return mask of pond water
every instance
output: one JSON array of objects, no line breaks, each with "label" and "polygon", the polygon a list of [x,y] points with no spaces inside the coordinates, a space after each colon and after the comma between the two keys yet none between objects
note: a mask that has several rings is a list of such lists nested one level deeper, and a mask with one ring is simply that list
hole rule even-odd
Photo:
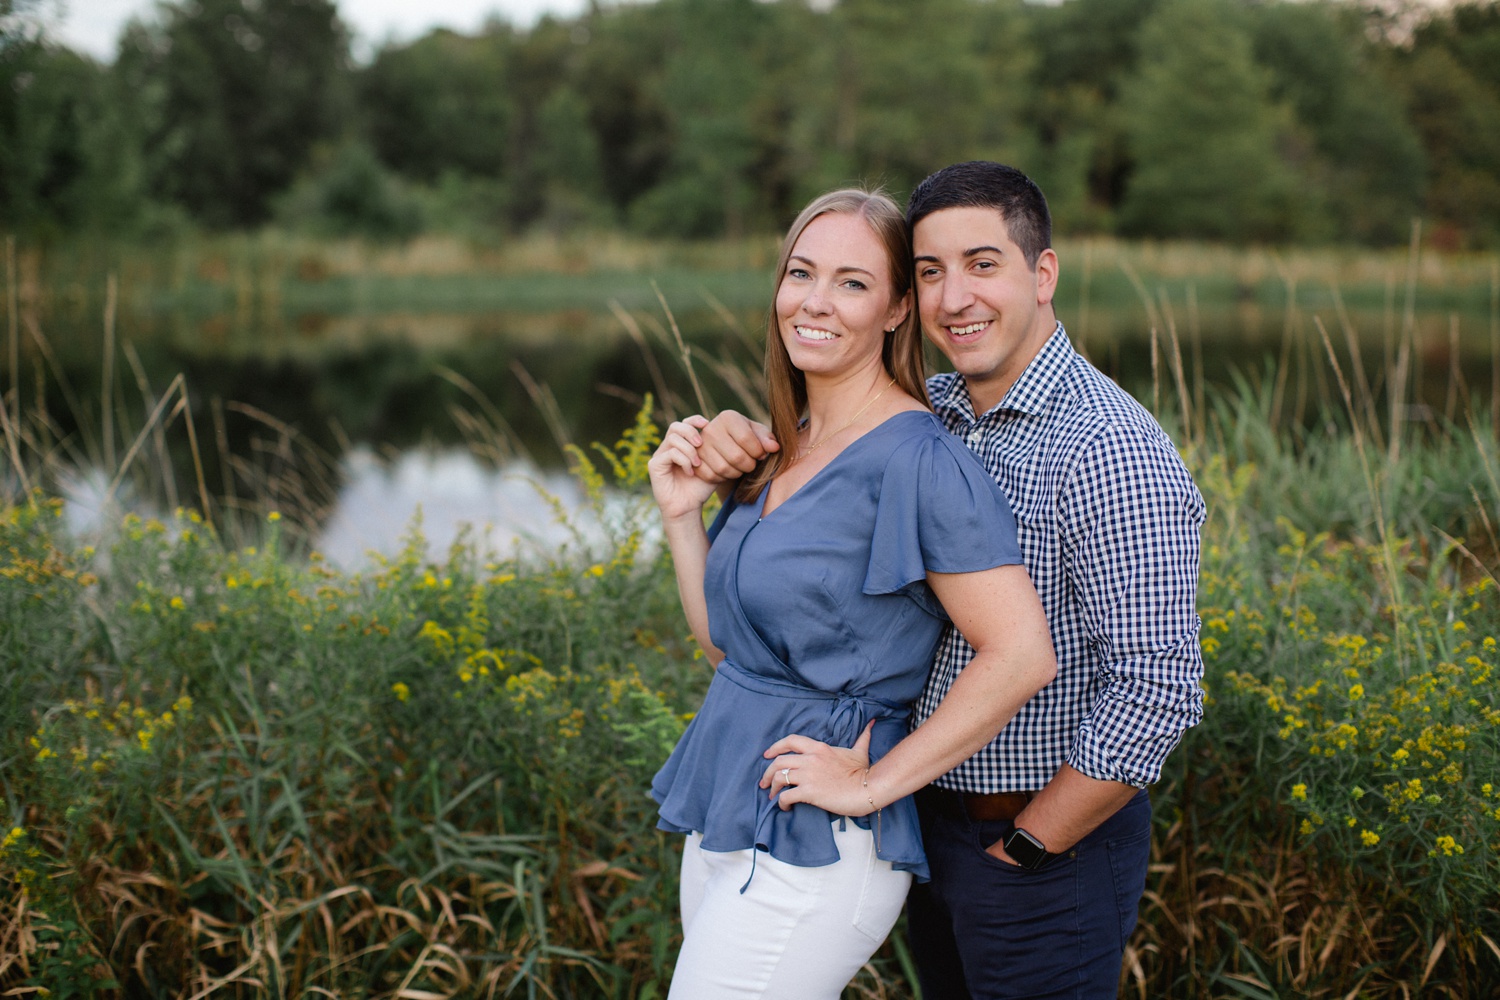
[{"label": "pond water", "polygon": [[[704,409],[745,408],[759,365],[761,310],[750,293],[736,300],[726,292],[730,304],[693,302],[671,315],[638,301],[627,309],[594,301],[570,310],[495,309],[278,313],[266,321],[182,308],[143,308],[118,314],[112,352],[104,351],[92,302],[47,313],[45,334],[12,342],[19,366],[0,358],[0,387],[46,425],[35,441],[73,471],[65,483],[79,524],[95,520],[107,477],[88,469],[114,468],[172,381],[181,375],[187,405],[165,407],[160,434],[143,443],[117,495],[132,505],[161,512],[206,492],[216,504],[293,512],[307,542],[341,565],[356,566],[368,551],[393,552],[419,508],[432,551],[442,552],[463,523],[472,525],[491,549],[558,545],[567,537],[537,493],[537,483],[573,511],[582,503],[577,484],[566,474],[562,443],[615,442],[651,393],[658,421]],[[1344,407],[1312,318],[1322,319],[1347,364],[1343,326],[1332,303],[1312,297],[1291,311],[1273,296],[1226,288],[1216,297],[1171,298],[1165,290],[1153,316],[1137,301],[1088,300],[1072,292],[1057,304],[1074,340],[1098,366],[1148,404],[1174,405],[1178,394],[1171,366],[1175,345],[1193,406],[1242,377],[1252,383],[1274,380],[1276,365],[1288,365],[1283,421],[1313,426]],[[1492,316],[1482,300],[1413,310],[1406,417],[1435,424],[1467,404],[1487,412],[1497,373]],[[1390,306],[1366,301],[1347,308],[1348,326],[1357,332],[1370,385],[1380,397],[1398,352],[1398,319]],[[9,467],[4,488],[13,495],[20,486]],[[1153,373],[1152,323],[1158,326]]]}]

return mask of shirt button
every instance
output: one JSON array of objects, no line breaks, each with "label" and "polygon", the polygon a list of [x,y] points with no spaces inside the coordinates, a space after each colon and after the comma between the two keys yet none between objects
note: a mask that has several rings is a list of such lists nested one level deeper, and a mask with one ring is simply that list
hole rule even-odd
[{"label": "shirt button", "polygon": [[982,431],[976,428],[969,433],[967,440],[968,445],[972,448],[978,448],[982,442],[983,436]]}]

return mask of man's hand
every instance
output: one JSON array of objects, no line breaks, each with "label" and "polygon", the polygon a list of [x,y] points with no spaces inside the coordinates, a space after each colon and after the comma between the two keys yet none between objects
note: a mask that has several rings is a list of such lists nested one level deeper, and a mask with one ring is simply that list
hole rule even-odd
[{"label": "man's hand", "polygon": [[697,447],[698,464],[693,473],[701,480],[716,486],[739,478],[753,471],[761,460],[781,447],[768,428],[733,410],[724,410],[700,429]]}]

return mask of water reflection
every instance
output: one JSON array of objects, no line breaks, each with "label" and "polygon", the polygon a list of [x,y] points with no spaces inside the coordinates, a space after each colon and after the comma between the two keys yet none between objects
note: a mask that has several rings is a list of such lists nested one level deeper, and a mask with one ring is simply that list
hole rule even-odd
[{"label": "water reflection", "polygon": [[[369,565],[373,556],[395,557],[413,527],[421,528],[428,558],[441,561],[461,534],[474,550],[484,554],[525,559],[549,556],[567,547],[592,547],[605,541],[605,527],[575,478],[563,471],[541,469],[525,459],[498,468],[482,463],[464,449],[410,450],[389,461],[362,445],[351,450],[341,462],[341,483],[335,506],[314,540],[314,549],[340,570],[356,571]],[[96,469],[66,476],[60,484],[66,527],[74,537],[96,539],[109,536],[125,513],[167,521],[167,511],[130,493],[128,485],[112,494],[106,475]],[[635,498],[607,490],[603,516],[617,521],[636,516]],[[654,519],[641,526],[654,538]],[[642,551],[648,551],[654,543],[650,537]]]},{"label": "water reflection", "polygon": [[[343,460],[344,482],[333,514],[326,523],[314,547],[332,563],[347,570],[364,565],[372,552],[390,557],[400,550],[403,537],[418,517],[431,556],[440,559],[465,527],[480,550],[503,555],[552,552],[580,533],[585,541],[599,541],[603,530],[576,480],[564,472],[541,470],[527,461],[517,461],[499,469],[486,467],[465,450],[409,451],[390,462],[379,459],[370,448],[356,447]],[[560,522],[544,494],[555,498],[568,516],[572,530]],[[616,509],[624,498],[612,497],[608,506]]]}]

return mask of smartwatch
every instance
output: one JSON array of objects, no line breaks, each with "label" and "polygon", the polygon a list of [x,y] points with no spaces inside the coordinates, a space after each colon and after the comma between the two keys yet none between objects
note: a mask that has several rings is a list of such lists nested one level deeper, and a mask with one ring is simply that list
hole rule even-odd
[{"label": "smartwatch", "polygon": [[1003,845],[1005,852],[1023,868],[1029,870],[1037,870],[1057,856],[1047,851],[1042,843],[1022,828],[1015,827],[1009,835],[1004,838]]}]

